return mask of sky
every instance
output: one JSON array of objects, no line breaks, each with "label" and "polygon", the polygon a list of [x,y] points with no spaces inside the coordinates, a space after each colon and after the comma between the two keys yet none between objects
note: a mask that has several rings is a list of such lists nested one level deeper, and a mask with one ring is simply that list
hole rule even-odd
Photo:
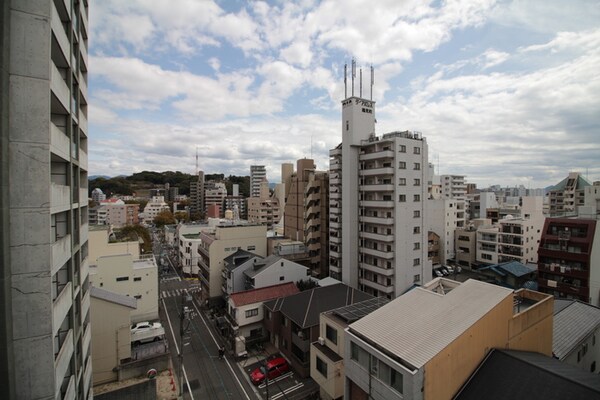
[{"label": "sky", "polygon": [[[128,175],[142,170],[196,172],[196,153],[200,171],[249,176],[250,164],[266,165],[269,182],[280,182],[281,164],[311,157],[319,170],[329,169],[329,151],[341,142],[341,102],[344,98],[344,67],[355,57],[358,69],[363,69],[363,97],[376,101],[376,135],[402,130],[418,131],[427,139],[430,160],[439,174],[466,175],[466,180],[484,188],[493,184],[538,188],[558,183],[571,171],[579,171],[590,181],[600,180],[600,0],[556,0],[534,1],[454,0],[429,2],[422,0],[324,1],[101,0],[90,3],[89,72],[89,175]],[[374,83],[371,91],[369,66],[374,68]]]}]

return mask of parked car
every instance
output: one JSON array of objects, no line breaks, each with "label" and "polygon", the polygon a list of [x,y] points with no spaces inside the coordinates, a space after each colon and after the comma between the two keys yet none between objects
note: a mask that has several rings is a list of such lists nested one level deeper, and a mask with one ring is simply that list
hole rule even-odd
[{"label": "parked car", "polygon": [[274,379],[284,374],[289,371],[289,365],[287,361],[282,357],[277,357],[267,362],[266,366],[262,366],[257,368],[250,373],[251,380],[254,385],[258,385],[264,381],[266,372],[269,380]]},{"label": "parked car", "polygon": [[131,343],[136,346],[142,343],[161,340],[164,337],[165,331],[160,323],[144,322],[139,322],[131,327]]},{"label": "parked car", "polygon": [[442,273],[444,276],[448,276],[449,275],[449,271],[444,267],[440,267],[439,269]]},{"label": "parked car", "polygon": [[442,272],[438,269],[434,269],[434,274],[438,277],[443,277],[443,276]]},{"label": "parked car", "polygon": [[449,274],[454,274],[454,270],[452,266],[446,266],[445,268],[448,270]]}]

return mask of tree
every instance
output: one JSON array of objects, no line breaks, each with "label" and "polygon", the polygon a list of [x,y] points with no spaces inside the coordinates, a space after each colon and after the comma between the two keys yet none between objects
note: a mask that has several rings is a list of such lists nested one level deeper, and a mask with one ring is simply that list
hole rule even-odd
[{"label": "tree", "polygon": [[176,222],[175,218],[172,212],[168,210],[164,210],[159,213],[154,219],[154,224],[159,228],[164,226],[165,225],[175,224]]},{"label": "tree", "polygon": [[302,291],[318,287],[318,285],[317,281],[309,279],[305,280],[300,280],[296,282],[296,285],[300,291]]},{"label": "tree", "polygon": [[143,242],[142,246],[143,252],[148,253],[152,253],[152,240],[150,235],[147,229],[140,225],[127,225],[120,229],[121,235],[122,235],[132,241],[137,241],[140,237]]},{"label": "tree", "polygon": [[188,213],[183,211],[179,211],[174,214],[174,218],[178,221],[177,222],[183,221],[184,222],[189,222],[190,218]]}]

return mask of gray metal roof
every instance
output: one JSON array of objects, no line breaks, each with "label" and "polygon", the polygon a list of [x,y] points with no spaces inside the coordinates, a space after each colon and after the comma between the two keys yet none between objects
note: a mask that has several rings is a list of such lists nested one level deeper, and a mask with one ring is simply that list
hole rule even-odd
[{"label": "gray metal roof", "polygon": [[264,270],[272,265],[276,262],[283,258],[277,255],[271,255],[261,260],[257,260],[252,268],[245,270],[244,274],[251,278],[253,278]]},{"label": "gray metal roof", "polygon": [[[581,343],[600,327],[600,308],[581,302],[574,300],[555,300],[555,311],[553,321],[553,354],[561,361],[578,348]],[[566,306],[565,302],[571,302]]]},{"label": "gray metal roof", "polygon": [[137,308],[137,301],[135,298],[119,294],[103,289],[91,285],[90,292],[90,296],[96,298],[135,309]]},{"label": "gray metal roof", "polygon": [[513,295],[513,290],[470,279],[445,294],[440,294],[418,287],[399,297],[349,326],[351,332],[356,333],[384,348],[392,355],[401,359],[419,369],[452,342],[461,334],[506,298]]}]

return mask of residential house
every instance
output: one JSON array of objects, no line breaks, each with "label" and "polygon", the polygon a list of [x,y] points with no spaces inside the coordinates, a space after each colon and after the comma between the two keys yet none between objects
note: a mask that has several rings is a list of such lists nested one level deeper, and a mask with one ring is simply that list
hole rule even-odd
[{"label": "residential house", "polygon": [[223,260],[224,266],[222,274],[223,282],[222,292],[225,298],[233,293],[241,292],[246,290],[246,278],[244,273],[248,268],[252,268],[254,260],[260,260],[263,258],[251,252],[240,249],[228,256]]},{"label": "residential house", "polygon": [[252,266],[244,271],[245,279],[245,290],[260,288],[286,282],[297,282],[303,280],[311,280],[311,272],[309,268],[275,255],[262,259],[253,259]]},{"label": "residential house", "polygon": [[310,343],[317,341],[320,334],[319,325],[319,315],[323,312],[360,302],[373,297],[343,284],[334,285],[306,290],[297,294],[266,302],[264,306],[266,314],[264,320],[264,325],[269,339],[291,363],[292,368],[302,377],[307,377],[310,373]]},{"label": "residential house", "polygon": [[516,261],[507,262],[483,267],[478,269],[478,272],[491,278],[496,284],[515,289],[524,288],[537,290],[537,265],[533,264],[529,264],[525,265]]}]

